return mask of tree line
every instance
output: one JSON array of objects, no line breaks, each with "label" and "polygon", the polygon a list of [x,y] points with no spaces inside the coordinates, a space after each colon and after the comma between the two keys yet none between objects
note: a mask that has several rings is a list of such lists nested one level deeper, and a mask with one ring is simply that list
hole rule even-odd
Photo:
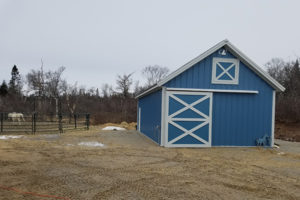
[{"label": "tree line", "polygon": [[[116,76],[116,88],[109,84],[103,84],[101,88],[86,88],[77,84],[71,84],[61,77],[65,71],[65,67],[59,67],[59,69],[44,71],[43,63],[39,69],[33,69],[23,77],[16,65],[12,66],[11,75],[9,82],[3,81],[0,87],[0,112],[16,112],[31,113],[33,111],[46,114],[57,114],[57,112],[67,113],[71,115],[75,113],[90,113],[92,117],[92,122],[96,124],[110,122],[118,123],[124,121],[131,122],[136,120],[137,102],[134,96],[150,87],[166,76],[169,72],[168,68],[156,65],[152,66],[148,66],[142,69],[142,74],[147,83],[143,85],[132,79],[133,73],[125,74]],[[274,58],[265,64],[268,73],[287,89],[281,93],[277,93],[276,100],[276,120],[287,122],[300,122],[300,70],[298,58],[294,61],[285,61],[279,58]]]},{"label": "tree line", "polygon": [[118,75],[116,77],[116,88],[109,84],[103,84],[101,88],[88,88],[78,85],[78,83],[70,84],[62,77],[66,67],[60,67],[55,70],[50,70],[44,71],[43,62],[39,69],[33,69],[23,77],[15,64],[12,68],[10,79],[8,83],[4,80],[0,86],[0,112],[17,112],[28,113],[37,112],[46,115],[57,115],[58,112],[71,115],[78,113],[91,113],[91,123],[97,124],[110,122],[119,123],[123,121],[130,122],[136,121],[137,102],[135,96],[139,93],[145,90],[163,78],[168,74],[169,69],[158,65],[148,66],[142,69],[142,74],[146,81],[142,86],[138,81],[134,81],[132,77],[133,73]]},{"label": "tree line", "polygon": [[285,61],[279,58],[274,58],[266,64],[267,72],[281,84],[287,89],[281,93],[277,93],[276,98],[276,120],[286,122],[296,122],[296,123],[300,122],[300,70],[298,58],[294,61]]}]

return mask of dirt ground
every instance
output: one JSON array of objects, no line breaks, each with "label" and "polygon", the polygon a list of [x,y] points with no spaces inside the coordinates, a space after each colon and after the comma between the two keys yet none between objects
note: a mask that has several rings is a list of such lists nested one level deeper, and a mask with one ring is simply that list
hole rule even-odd
[{"label": "dirt ground", "polygon": [[[0,140],[0,199],[114,199],[246,199],[300,199],[300,144],[277,140],[276,143],[280,144],[280,149],[248,148],[210,148],[204,149],[166,148],[160,147],[135,131],[100,131],[100,127],[94,127],[91,131],[67,133],[62,135],[44,135],[26,136],[19,139]],[[81,142],[98,142],[104,144],[104,147],[97,146],[93,147],[77,145]]]}]

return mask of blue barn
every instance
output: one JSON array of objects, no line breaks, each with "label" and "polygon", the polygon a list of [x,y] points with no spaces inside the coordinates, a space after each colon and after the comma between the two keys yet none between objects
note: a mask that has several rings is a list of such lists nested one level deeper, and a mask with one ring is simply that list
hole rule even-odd
[{"label": "blue barn", "polygon": [[275,97],[277,92],[281,92],[286,89],[276,81],[232,44],[228,40],[224,40],[211,48],[172,73],[152,87],[138,96],[138,112],[137,117],[138,131],[146,136],[161,146],[170,147],[200,147],[223,146],[256,146],[257,139],[269,136],[268,146],[274,146]]}]

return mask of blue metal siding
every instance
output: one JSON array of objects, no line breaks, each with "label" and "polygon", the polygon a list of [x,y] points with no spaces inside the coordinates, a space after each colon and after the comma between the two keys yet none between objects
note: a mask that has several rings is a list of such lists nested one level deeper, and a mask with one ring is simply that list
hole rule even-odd
[{"label": "blue metal siding", "polygon": [[271,137],[272,125],[272,91],[266,91],[261,94],[241,94],[219,93],[214,93],[213,96],[212,137],[212,146],[255,146],[255,139],[262,137],[266,134]]},{"label": "blue metal siding", "polygon": [[272,96],[273,88],[269,85],[243,63],[240,61],[239,68],[239,85],[221,84],[211,84],[212,70],[212,61],[213,57],[236,58],[228,51],[226,56],[220,56],[217,51],[192,67],[168,82],[163,86],[174,88],[222,89],[235,90],[258,90],[260,94],[245,94],[223,93],[213,93],[212,136],[212,146],[255,146],[255,139],[263,136],[266,134],[271,137],[272,125]]},{"label": "blue metal siding", "polygon": [[140,131],[148,137],[157,143],[160,144],[161,136],[161,113],[162,109],[161,106],[162,96],[162,92],[163,91],[159,90],[141,98],[140,98],[138,103],[138,107],[141,108],[141,112]]}]

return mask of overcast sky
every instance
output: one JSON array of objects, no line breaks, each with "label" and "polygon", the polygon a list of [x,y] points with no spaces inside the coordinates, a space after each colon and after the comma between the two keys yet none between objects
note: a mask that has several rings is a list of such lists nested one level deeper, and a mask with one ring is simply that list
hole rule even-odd
[{"label": "overcast sky", "polygon": [[105,83],[115,84],[117,74],[135,72],[134,80],[141,79],[140,71],[144,66],[157,64],[168,67],[173,71],[225,38],[229,40],[255,62],[261,66],[274,57],[280,57],[286,60],[291,60],[300,55],[300,1],[280,0],[250,0],[246,1],[230,0],[223,1],[177,0],[110,0],[104,1],[92,0],[0,0],[0,82],[4,79],[9,80],[11,68],[15,63],[23,76],[31,69],[38,69],[41,64],[40,60],[43,59],[45,69],[54,69],[62,66],[66,67],[65,76],[69,82],[77,82],[81,85],[100,87]]}]

